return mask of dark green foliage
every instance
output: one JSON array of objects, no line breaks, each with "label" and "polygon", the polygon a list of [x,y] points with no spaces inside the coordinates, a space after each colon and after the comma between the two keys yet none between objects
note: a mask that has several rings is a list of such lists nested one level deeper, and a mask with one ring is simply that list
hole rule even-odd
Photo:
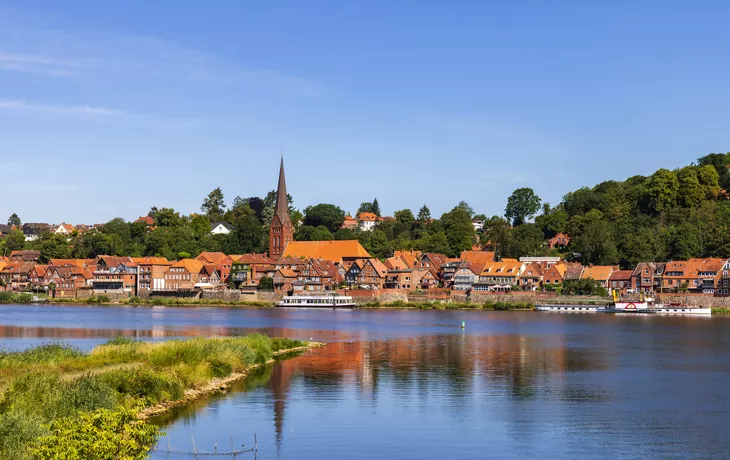
[{"label": "dark green foliage", "polygon": [[[130,395],[138,398],[142,398],[149,403],[156,403],[166,400],[176,400],[181,398],[185,392],[180,382],[171,380],[170,378],[151,370],[129,370],[123,369],[121,370],[115,370],[103,373],[99,378],[108,387],[121,394]],[[215,375],[219,377],[222,375]]]},{"label": "dark green foliage", "polygon": [[562,283],[561,290],[561,294],[574,295],[585,295],[606,296],[607,292],[605,288],[601,287],[599,282],[591,278],[585,278],[587,279],[573,280],[567,280]]},{"label": "dark green foliage", "polygon": [[318,204],[318,205],[307,207],[304,211],[304,225],[315,227],[323,226],[333,233],[340,229],[345,218],[345,212],[340,208],[332,204]]},{"label": "dark green foliage", "polygon": [[536,214],[540,208],[541,199],[537,196],[531,188],[521,188],[514,191],[508,199],[505,211],[505,217],[512,220],[513,226],[517,226],[525,223],[528,219]]},{"label": "dark green foliage", "polygon": [[261,278],[257,289],[259,290],[266,291],[270,291],[274,290],[274,288],[273,279],[269,277],[265,277]]},{"label": "dark green foliage", "polygon": [[21,219],[19,217],[16,213],[14,213],[8,218],[7,225],[12,226],[16,226],[18,227],[22,225]]}]

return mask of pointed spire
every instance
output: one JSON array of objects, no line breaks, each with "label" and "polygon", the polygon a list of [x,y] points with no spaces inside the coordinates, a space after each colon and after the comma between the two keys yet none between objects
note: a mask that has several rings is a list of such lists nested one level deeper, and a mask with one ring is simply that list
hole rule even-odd
[{"label": "pointed spire", "polygon": [[283,156],[282,152],[278,185],[276,202],[275,209],[275,213],[283,224],[288,218],[288,205],[286,185],[285,178]]}]

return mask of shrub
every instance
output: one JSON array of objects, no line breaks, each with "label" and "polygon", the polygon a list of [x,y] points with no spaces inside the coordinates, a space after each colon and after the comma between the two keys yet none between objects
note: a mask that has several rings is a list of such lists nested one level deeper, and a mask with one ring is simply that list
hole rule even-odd
[{"label": "shrub", "polygon": [[184,395],[184,390],[180,383],[162,373],[149,370],[132,370],[125,369],[106,372],[100,375],[100,379],[108,386],[122,395],[128,395],[137,398],[143,398],[146,403],[158,403],[164,401],[180,399]]},{"label": "shrub", "polygon": [[68,417],[55,420],[50,425],[50,435],[42,437],[35,442],[31,450],[32,455],[39,460],[64,459],[102,460],[110,459],[141,460],[147,458],[148,450],[154,443],[159,432],[159,428],[151,424],[136,420],[134,413],[128,410],[111,411],[106,409],[101,409],[93,412],[81,414],[77,417]]},{"label": "shrub", "polygon": [[34,440],[40,437],[48,434],[48,430],[43,427],[43,421],[36,416],[24,412],[12,411],[7,413],[0,415],[0,458],[7,459],[23,459],[30,458],[27,446]]}]

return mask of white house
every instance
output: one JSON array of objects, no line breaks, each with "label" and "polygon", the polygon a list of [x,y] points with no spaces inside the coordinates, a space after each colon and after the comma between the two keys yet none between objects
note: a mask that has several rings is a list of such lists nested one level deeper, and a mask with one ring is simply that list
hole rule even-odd
[{"label": "white house", "polygon": [[369,212],[364,212],[359,214],[357,218],[359,225],[361,231],[370,231],[374,229],[377,223],[381,220],[376,214]]},{"label": "white house", "polygon": [[62,223],[55,227],[53,231],[54,233],[64,235],[70,235],[74,230],[74,226],[70,224]]},{"label": "white house", "polygon": [[225,222],[215,222],[211,224],[211,234],[222,234],[226,235],[230,233],[235,227]]}]

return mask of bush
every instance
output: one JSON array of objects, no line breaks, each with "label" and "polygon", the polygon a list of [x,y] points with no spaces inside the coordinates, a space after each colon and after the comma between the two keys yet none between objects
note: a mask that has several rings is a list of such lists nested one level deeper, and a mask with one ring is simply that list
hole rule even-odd
[{"label": "bush", "polygon": [[117,392],[123,395],[128,395],[137,398],[142,398],[146,404],[155,404],[164,401],[177,400],[183,397],[184,390],[179,382],[159,372],[148,370],[116,370],[104,373],[99,377],[104,383]]},{"label": "bush", "polygon": [[75,418],[69,417],[54,420],[50,426],[50,434],[37,440],[31,450],[32,455],[39,460],[66,459],[104,460],[109,459],[141,460],[147,458],[148,450],[154,443],[159,432],[159,428],[151,424],[136,420],[134,412],[126,410],[113,411],[102,409],[88,413],[84,413]]},{"label": "bush", "polygon": [[36,439],[40,437],[48,434],[48,430],[43,427],[43,421],[36,416],[24,412],[12,411],[7,413],[0,415],[0,458],[7,459],[29,459],[30,457],[26,447]]}]

